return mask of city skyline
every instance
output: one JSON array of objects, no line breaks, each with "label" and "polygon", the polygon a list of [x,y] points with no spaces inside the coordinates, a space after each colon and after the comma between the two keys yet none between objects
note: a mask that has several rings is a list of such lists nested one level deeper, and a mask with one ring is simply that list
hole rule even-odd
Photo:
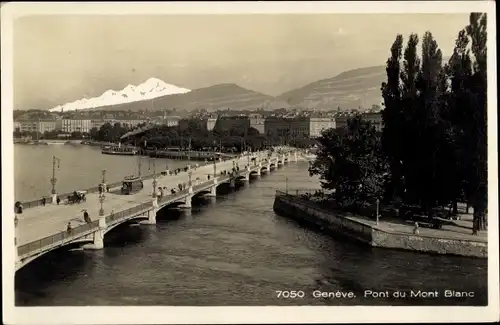
[{"label": "city skyline", "polygon": [[[164,16],[30,16],[20,18],[14,22],[14,109],[49,108],[85,97],[99,96],[107,89],[122,89],[128,84],[138,84],[153,76],[176,86],[194,89],[225,83],[235,83],[248,89],[275,96],[317,80],[332,77],[344,71],[363,67],[384,65],[389,53],[389,48],[396,36],[395,29],[406,38],[412,31],[421,36],[428,30],[432,32],[445,56],[450,56],[459,29],[467,23],[467,14],[350,15],[346,14],[332,14],[284,15],[177,15]],[[368,45],[372,48],[369,54],[359,48]],[[161,39],[170,39],[162,44]]]}]

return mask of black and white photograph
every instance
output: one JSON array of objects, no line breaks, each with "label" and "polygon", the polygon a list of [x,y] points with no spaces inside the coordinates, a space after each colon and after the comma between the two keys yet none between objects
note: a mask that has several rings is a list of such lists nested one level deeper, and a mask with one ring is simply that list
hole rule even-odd
[{"label": "black and white photograph", "polygon": [[91,3],[2,3],[2,233],[4,324],[249,323],[415,321],[499,321],[497,131],[495,2],[487,1],[406,2],[264,2]]}]

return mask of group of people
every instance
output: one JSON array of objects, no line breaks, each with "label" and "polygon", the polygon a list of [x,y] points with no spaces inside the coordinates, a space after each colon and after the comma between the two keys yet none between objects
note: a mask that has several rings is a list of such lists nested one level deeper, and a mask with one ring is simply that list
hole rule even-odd
[{"label": "group of people", "polygon": [[[90,224],[92,221],[89,215],[89,214],[85,208],[83,211],[83,218],[85,222],[85,223]],[[71,221],[69,221],[67,225],[67,234],[70,235],[72,234],[72,228]]]}]

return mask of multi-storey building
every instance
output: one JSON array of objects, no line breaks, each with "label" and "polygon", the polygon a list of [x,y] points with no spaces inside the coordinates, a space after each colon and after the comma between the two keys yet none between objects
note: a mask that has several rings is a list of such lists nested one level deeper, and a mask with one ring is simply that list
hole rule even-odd
[{"label": "multi-storey building", "polygon": [[18,121],[14,121],[13,128],[15,133],[16,132],[21,132],[21,123]]},{"label": "multi-storey building", "polygon": [[266,118],[264,124],[265,134],[273,136],[284,137],[318,137],[324,129],[335,128],[336,126],[334,118],[306,117],[300,116],[298,117],[270,117]]},{"label": "multi-storey building", "polygon": [[290,123],[289,119],[281,117],[270,116],[265,119],[264,124],[264,133],[269,136],[275,136],[282,137],[288,135],[290,132]]},{"label": "multi-storey building", "polygon": [[56,119],[48,118],[43,119],[29,119],[17,121],[14,122],[14,130],[20,132],[39,132],[41,133],[54,131],[56,128]]},{"label": "multi-storey building", "polygon": [[249,116],[250,122],[250,127],[254,128],[259,131],[260,134],[265,134],[265,117],[264,119],[261,115],[255,114]]},{"label": "multi-storey building", "polygon": [[367,113],[362,115],[362,119],[370,122],[372,126],[374,126],[376,131],[378,132],[382,132],[383,126],[383,122],[382,117],[380,112],[375,113],[371,112],[373,113]]},{"label": "multi-storey building", "polygon": [[164,119],[164,124],[168,127],[175,127],[179,125],[179,121],[182,119],[178,116],[166,116]]},{"label": "multi-storey building", "polygon": [[[361,114],[361,118],[366,121],[370,122],[373,127],[374,127],[376,131],[381,132],[383,129],[383,122],[382,117],[380,112],[373,112],[369,113]],[[345,114],[347,115],[337,116],[336,119],[336,127],[339,128],[343,128],[347,127],[348,120],[357,115],[353,114],[348,114],[350,115]]]},{"label": "multi-storey building", "polygon": [[328,129],[336,128],[336,122],[335,118],[331,117],[310,117],[309,120],[309,135],[312,139],[313,138],[321,136],[322,131]]},{"label": "multi-storey building", "polygon": [[217,118],[207,118],[206,121],[206,126],[208,131],[212,131],[215,127],[217,122]]},{"label": "multi-storey building", "polygon": [[91,129],[93,128],[100,129],[105,123],[103,119],[92,119],[91,122]]},{"label": "multi-storey building", "polygon": [[250,119],[246,116],[222,116],[218,117],[213,130],[219,133],[224,133],[229,132],[233,130],[239,130],[244,133],[246,133],[250,127]]},{"label": "multi-storey building", "polygon": [[88,133],[92,127],[92,124],[90,119],[80,117],[76,117],[71,119],[67,118],[62,119],[57,121],[56,126],[57,129],[69,133],[75,132]]}]

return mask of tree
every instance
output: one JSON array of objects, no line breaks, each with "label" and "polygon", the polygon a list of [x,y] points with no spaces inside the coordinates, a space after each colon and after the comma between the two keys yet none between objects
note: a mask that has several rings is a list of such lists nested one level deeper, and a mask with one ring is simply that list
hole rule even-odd
[{"label": "tree", "polygon": [[486,216],[488,196],[487,171],[487,67],[486,59],[487,47],[486,43],[487,37],[487,16],[483,13],[470,13],[470,22],[466,29],[467,34],[471,42],[471,51],[474,56],[473,65],[472,64],[473,72],[469,85],[471,100],[470,110],[468,115],[469,119],[463,126],[464,138],[468,138],[470,145],[468,155],[465,162],[467,167],[468,172],[467,177],[469,185],[467,191],[467,195],[472,202],[474,210],[474,234],[479,230],[486,230],[487,226],[487,221]]},{"label": "tree", "polygon": [[381,114],[384,125],[382,133],[382,147],[385,154],[389,159],[390,169],[390,181],[387,185],[386,197],[388,201],[402,196],[402,177],[401,164],[403,151],[402,140],[401,136],[404,129],[404,119],[401,102],[400,69],[400,62],[402,55],[403,39],[402,35],[397,35],[396,39],[391,48],[391,55],[386,64],[387,82],[382,83],[381,89],[385,107]]},{"label": "tree", "polygon": [[439,151],[444,147],[440,120],[441,108],[441,97],[442,59],[442,54],[438,47],[437,43],[430,32],[425,32],[422,43],[422,63],[415,82],[417,92],[415,106],[411,118],[414,134],[410,135],[415,140],[410,152],[413,159],[404,162],[411,167],[405,175],[409,182],[409,190],[420,202],[425,211],[429,211],[440,201],[447,192],[446,187],[441,180],[448,170],[438,169],[440,155]]},{"label": "tree", "polygon": [[320,175],[321,185],[324,189],[335,191],[331,195],[338,207],[355,211],[372,205],[381,197],[387,171],[386,161],[383,157],[381,147],[381,140],[374,128],[370,123],[362,120],[359,115],[348,121],[347,129],[331,129],[323,131],[319,140],[319,149],[317,153],[317,157],[309,169],[310,175]]}]

